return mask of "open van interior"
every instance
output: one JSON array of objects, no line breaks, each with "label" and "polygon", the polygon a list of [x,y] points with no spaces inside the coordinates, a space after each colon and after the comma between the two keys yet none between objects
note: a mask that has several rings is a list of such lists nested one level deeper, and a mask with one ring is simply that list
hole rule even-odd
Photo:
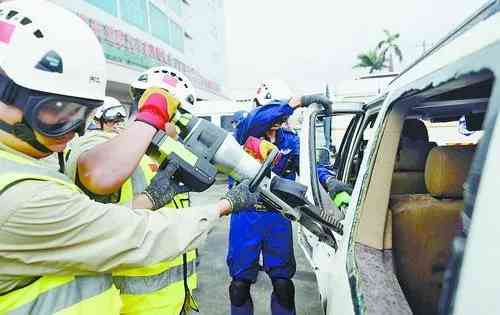
[{"label": "open van interior", "polygon": [[[490,144],[496,141],[500,87],[495,80],[500,70],[498,64],[500,27],[500,2],[493,0],[488,2],[423,56],[394,79],[374,98],[362,101],[342,99],[333,103],[333,115],[325,118],[319,109],[308,108],[303,119],[309,123],[301,134],[301,145],[308,146],[307,154],[301,154],[301,181],[310,188],[308,197],[320,210],[336,220],[333,232],[335,248],[304,230],[299,230],[299,242],[315,271],[325,314],[457,314],[490,313],[490,305],[498,305],[498,277],[492,277],[491,269],[479,273],[488,287],[476,294],[477,269],[461,268],[472,261],[477,266],[493,266],[500,259],[490,240],[496,216],[496,204],[490,200],[498,188],[498,162],[498,150]],[[329,195],[318,181],[317,165],[324,165],[333,172],[338,180],[353,186],[350,204],[342,210],[334,206]],[[479,225],[488,229],[474,230]]]},{"label": "open van interior", "polygon": [[[391,304],[379,303],[380,299],[391,300],[392,304],[398,306],[398,313],[437,314],[444,273],[447,267],[454,237],[460,230],[460,216],[464,206],[464,187],[480,136],[494,80],[490,71],[468,75],[419,92],[394,102],[386,118],[377,153],[372,156],[374,165],[370,183],[360,215],[355,252],[361,277],[359,283],[365,303],[371,309],[377,309],[381,305]],[[455,124],[459,139],[458,127],[474,136],[464,143],[460,141],[441,141],[429,127],[442,124]],[[364,146],[359,144],[358,151]]]}]

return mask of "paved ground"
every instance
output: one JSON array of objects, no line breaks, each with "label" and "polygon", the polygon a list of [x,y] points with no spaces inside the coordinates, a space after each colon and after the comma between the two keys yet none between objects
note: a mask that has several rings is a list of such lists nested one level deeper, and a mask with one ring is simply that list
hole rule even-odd
[{"label": "paved ground", "polygon": [[[217,315],[229,314],[229,304],[228,287],[230,279],[225,261],[227,245],[228,225],[228,218],[224,218],[218,226],[211,232],[205,245],[199,249],[200,257],[199,275],[200,281],[199,289],[196,294],[200,305],[200,314]],[[318,291],[314,274],[299,247],[295,241],[295,252],[297,264],[297,272],[294,278],[296,290],[296,306],[298,315],[319,315],[323,314],[321,310]],[[260,273],[258,281],[252,288],[252,293],[256,315],[271,314],[269,309],[272,286],[266,273]],[[226,186],[216,185],[202,194],[192,194],[193,204],[205,204],[216,201],[224,192]]]}]

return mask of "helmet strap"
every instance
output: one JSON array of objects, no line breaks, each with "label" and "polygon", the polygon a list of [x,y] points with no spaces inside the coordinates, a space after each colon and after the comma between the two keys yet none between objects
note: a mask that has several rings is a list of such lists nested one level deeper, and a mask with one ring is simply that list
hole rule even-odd
[{"label": "helmet strap", "polygon": [[64,153],[62,152],[58,152],[58,156],[59,170],[60,173],[63,174],[65,173],[65,166]]},{"label": "helmet strap", "polygon": [[8,133],[29,144],[37,150],[43,153],[51,153],[53,152],[37,140],[33,130],[24,120],[13,125],[12,125],[0,120],[0,129]]}]

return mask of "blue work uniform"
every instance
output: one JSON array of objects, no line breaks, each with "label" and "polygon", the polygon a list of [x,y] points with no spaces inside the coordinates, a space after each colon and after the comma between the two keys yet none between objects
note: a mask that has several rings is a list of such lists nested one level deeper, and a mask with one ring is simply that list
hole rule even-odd
[{"label": "blue work uniform", "polygon": [[[285,283],[288,289],[293,288],[291,280],[296,270],[296,265],[293,248],[292,223],[276,210],[250,208],[241,210],[231,215],[227,262],[233,282],[255,283],[260,268],[259,263],[259,257],[262,252],[264,270],[271,279],[275,288],[271,296],[271,314],[276,315],[295,315],[295,307],[283,307],[282,302],[275,292],[277,287]],[[238,142],[243,145],[249,136],[260,138],[264,136],[274,123],[288,117],[293,113],[293,109],[286,103],[274,102],[263,107],[259,107],[249,113],[237,126],[235,136]],[[274,173],[283,177],[294,180],[299,168],[299,137],[293,132],[281,128],[277,130],[275,144],[281,152],[282,157],[273,168]],[[242,305],[231,305],[231,315],[248,315],[253,314],[253,305],[249,295],[248,300]],[[293,293],[286,298],[293,304]],[[249,286],[245,289],[249,292]]]},{"label": "blue work uniform", "polygon": [[336,172],[332,170],[328,169],[331,167],[328,165],[318,165],[317,168],[318,179],[321,184],[325,185],[326,182],[328,178],[332,177],[336,178]]},{"label": "blue work uniform", "polygon": [[[282,278],[291,279],[295,273],[296,267],[294,255],[291,223],[277,211],[264,211],[260,209],[251,208],[241,210],[237,213],[231,215],[229,239],[229,246],[227,258],[230,274],[233,279],[246,281],[252,283],[256,281],[259,268],[259,256],[262,251],[264,269],[271,278]],[[239,124],[234,135],[240,144],[244,144],[249,136],[260,138],[264,136],[274,123],[281,118],[290,116],[294,111],[287,103],[275,102],[263,107],[259,107],[248,114]],[[274,173],[283,177],[294,180],[299,166],[299,139],[297,135],[280,127],[277,131],[275,144],[282,153],[282,157],[277,165],[273,169]]]},{"label": "blue work uniform", "polygon": [[[274,290],[271,296],[271,311],[273,315],[291,315],[296,313],[294,307],[283,307],[283,304],[293,304],[294,289],[290,279],[295,275],[296,267],[293,246],[292,223],[277,211],[252,208],[242,210],[231,215],[227,262],[233,282],[255,283],[260,268],[259,263],[259,257],[262,253],[264,271],[268,274],[273,283]],[[249,136],[259,138],[264,137],[266,132],[276,123],[287,118],[293,113],[293,108],[288,104],[277,100],[268,105],[256,108],[238,123],[235,134],[236,140],[243,145]],[[295,133],[281,127],[276,133],[275,144],[283,156],[273,168],[273,173],[294,181],[299,170],[300,143],[299,138]],[[231,315],[244,315],[253,314],[253,307],[251,299],[242,305],[231,305]],[[324,167],[318,166],[318,175],[322,184],[332,173]],[[245,288],[249,295],[249,286]],[[289,295],[283,299],[283,295]]]},{"label": "blue work uniform", "polygon": [[[231,215],[227,261],[230,273],[234,283],[255,283],[260,268],[259,263],[259,257],[262,253],[264,271],[268,274],[273,283],[274,290],[271,296],[271,314],[276,315],[295,315],[293,285],[291,278],[295,275],[296,267],[293,246],[292,223],[277,211],[252,208],[242,210]],[[287,118],[293,114],[293,108],[285,102],[275,101],[265,106],[256,108],[238,123],[235,134],[237,140],[242,146],[249,137],[263,138],[265,134],[274,124]],[[295,180],[299,167],[300,143],[299,138],[295,133],[281,127],[276,133],[275,144],[280,151],[282,156],[278,163],[273,167],[273,172],[280,176],[291,180]],[[251,299],[240,305],[231,305],[231,315],[244,315],[253,314],[253,307]],[[320,182],[324,183],[332,173],[324,167],[318,166],[318,173]],[[249,286],[245,289],[249,293]],[[289,307],[283,307],[284,303]]]}]

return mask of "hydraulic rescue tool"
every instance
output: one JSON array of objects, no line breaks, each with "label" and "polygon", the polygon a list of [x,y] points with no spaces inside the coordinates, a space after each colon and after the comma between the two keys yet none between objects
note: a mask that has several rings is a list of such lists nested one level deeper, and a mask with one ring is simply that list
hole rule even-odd
[{"label": "hydraulic rescue tool", "polygon": [[215,181],[216,173],[221,173],[231,176],[237,181],[251,179],[250,188],[258,191],[266,208],[279,211],[290,220],[297,221],[317,236],[322,241],[336,249],[337,245],[332,230],[342,235],[337,219],[309,202],[306,198],[307,187],[297,182],[279,177],[271,172],[273,162],[279,153],[276,149],[271,152],[262,164],[245,151],[232,135],[223,129],[204,119],[195,116],[187,112],[181,113],[178,110],[171,121],[180,129],[179,141],[172,139],[162,131],[158,131],[148,149],[147,154],[157,161],[161,168],[168,161],[175,161],[180,166],[174,176],[179,182],[187,186],[191,191],[200,192],[209,188]]}]

